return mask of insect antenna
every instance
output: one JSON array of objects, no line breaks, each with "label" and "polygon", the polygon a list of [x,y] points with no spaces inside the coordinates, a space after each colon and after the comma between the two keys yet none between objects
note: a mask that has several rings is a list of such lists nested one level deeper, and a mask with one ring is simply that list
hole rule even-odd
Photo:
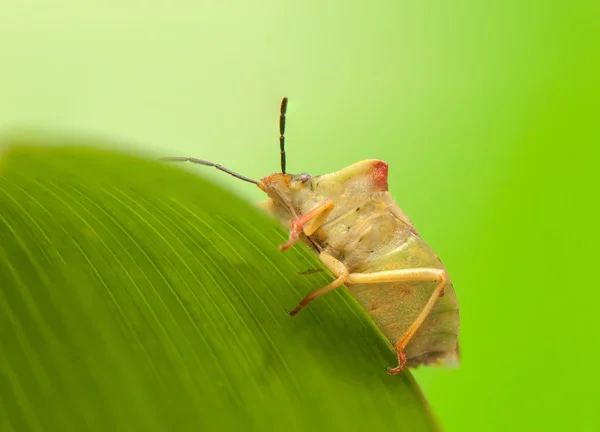
[{"label": "insect antenna", "polygon": [[192,157],[165,157],[158,160],[165,161],[181,161],[183,162],[188,161],[197,164],[213,167],[230,175],[241,180],[251,183],[256,184],[260,184],[258,181],[254,180],[232,171],[222,166],[222,165]]},{"label": "insect antenna", "polygon": [[280,119],[279,123],[280,135],[279,142],[280,140],[281,170],[284,175],[286,172],[286,165],[285,142],[285,131],[286,115],[288,99],[286,96],[282,100],[280,110]]}]

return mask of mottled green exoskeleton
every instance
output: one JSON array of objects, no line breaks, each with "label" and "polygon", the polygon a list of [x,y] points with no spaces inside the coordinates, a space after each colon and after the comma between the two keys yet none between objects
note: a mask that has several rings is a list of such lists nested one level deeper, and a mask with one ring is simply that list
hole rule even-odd
[{"label": "mottled green exoskeleton", "polygon": [[260,204],[290,229],[289,241],[280,247],[283,251],[299,240],[316,252],[325,266],[336,277],[331,283],[308,294],[290,314],[294,315],[311,301],[345,284],[397,351],[399,363],[397,367],[388,369],[390,374],[398,374],[406,365],[413,367],[424,364],[458,365],[459,316],[456,296],[446,269],[436,254],[422,239],[409,219],[397,205],[388,191],[388,164],[379,160],[365,160],[333,173],[312,177],[307,173],[296,175],[286,173],[284,138],[287,98],[283,98],[280,112],[280,133],[281,171],[256,181],[233,172],[219,165],[199,159],[184,157],[164,158],[164,160],[186,161],[215,167],[245,181],[255,184],[268,195],[269,199]]}]

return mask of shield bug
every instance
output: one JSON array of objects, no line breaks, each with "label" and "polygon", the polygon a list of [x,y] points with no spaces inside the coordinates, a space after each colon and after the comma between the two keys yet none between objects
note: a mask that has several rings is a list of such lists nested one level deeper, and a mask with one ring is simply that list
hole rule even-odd
[{"label": "shield bug", "polygon": [[191,157],[170,157],[161,159],[168,161],[186,161],[216,168],[244,181],[256,184],[269,198],[260,204],[289,228],[289,240],[279,248],[285,251],[299,239],[317,253],[323,264],[336,277],[331,283],[309,293],[290,314],[294,315],[312,301],[344,284],[396,350],[398,357],[398,366],[387,370],[392,375],[400,373],[405,366],[414,367],[424,364],[458,365],[459,316],[456,296],[446,269],[436,254],[422,239],[407,216],[394,201],[388,190],[388,164],[380,160],[364,160],[336,172],[317,176],[306,174],[290,174],[286,172],[285,135],[286,115],[288,98],[283,98],[280,109],[280,138],[281,172],[272,174],[257,181],[236,173],[218,164]]}]

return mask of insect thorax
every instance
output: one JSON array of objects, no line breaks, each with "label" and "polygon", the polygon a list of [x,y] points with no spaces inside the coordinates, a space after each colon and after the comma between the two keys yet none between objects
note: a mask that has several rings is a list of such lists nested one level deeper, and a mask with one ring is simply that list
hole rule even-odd
[{"label": "insect thorax", "polygon": [[318,246],[346,264],[350,271],[366,271],[373,262],[380,261],[404,245],[411,234],[411,227],[390,210],[387,203],[391,198],[388,192],[383,191],[373,193],[359,200],[350,198],[338,202],[332,213],[322,226],[311,238]]}]

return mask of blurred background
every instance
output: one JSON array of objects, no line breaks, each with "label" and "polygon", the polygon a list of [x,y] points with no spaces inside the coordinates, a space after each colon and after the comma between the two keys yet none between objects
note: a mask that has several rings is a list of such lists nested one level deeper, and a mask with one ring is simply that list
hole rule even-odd
[{"label": "blurred background", "polygon": [[[3,133],[25,130],[70,132],[117,140],[120,150],[149,156],[195,156],[217,162],[255,179],[279,170],[278,111],[281,97],[289,96],[287,147],[289,172],[318,174],[337,170],[363,158],[380,158],[390,163],[390,190],[424,237],[446,263],[455,285],[461,309],[461,366],[458,370],[421,369],[413,372],[446,430],[598,430],[597,408],[599,323],[594,311],[598,304],[598,172],[600,133],[600,4],[596,2],[439,1],[295,2],[264,0],[253,2],[117,1],[3,0],[0,6],[0,125]],[[181,165],[215,181],[253,202],[263,198],[258,189],[207,168]]]}]

